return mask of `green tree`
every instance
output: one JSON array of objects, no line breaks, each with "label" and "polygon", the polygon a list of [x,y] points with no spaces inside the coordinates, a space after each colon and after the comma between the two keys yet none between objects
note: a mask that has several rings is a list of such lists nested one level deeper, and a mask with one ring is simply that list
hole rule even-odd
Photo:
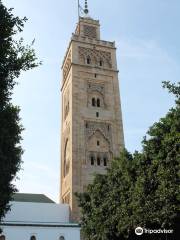
[{"label": "green tree", "polygon": [[[86,193],[77,194],[82,214],[82,231],[86,239],[97,240],[136,239],[134,231],[137,226],[145,228],[154,229],[161,228],[174,229],[176,237],[178,236],[178,229],[180,205],[180,113],[180,83],[177,85],[167,82],[163,82],[163,87],[168,88],[169,92],[173,93],[176,98],[176,106],[170,110],[164,118],[162,118],[150,128],[147,135],[142,142],[143,148],[141,153],[137,152],[131,154],[125,150],[121,152],[119,159],[113,159],[111,167],[107,171],[107,175],[99,175],[95,176],[94,182],[88,186]],[[143,239],[148,239],[148,235],[143,235]],[[158,240],[162,238],[158,235]]]},{"label": "green tree", "polygon": [[8,203],[11,199],[12,195],[16,190],[15,186],[12,184],[12,180],[16,177],[16,174],[20,168],[21,164],[21,156],[23,151],[20,145],[21,137],[21,133],[23,128],[20,122],[19,112],[20,110],[18,106],[14,106],[11,102],[13,88],[16,83],[16,79],[20,76],[21,71],[25,71],[33,68],[39,65],[36,58],[34,50],[32,48],[32,44],[24,46],[23,43],[23,39],[15,40],[15,35],[23,31],[24,23],[28,20],[25,18],[21,19],[12,14],[13,9],[7,9],[0,0],[0,221],[10,207]]}]

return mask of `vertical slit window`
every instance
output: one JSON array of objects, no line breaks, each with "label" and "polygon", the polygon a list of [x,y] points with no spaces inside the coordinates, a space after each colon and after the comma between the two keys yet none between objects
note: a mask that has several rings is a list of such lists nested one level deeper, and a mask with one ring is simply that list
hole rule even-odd
[{"label": "vertical slit window", "polygon": [[100,107],[100,99],[98,97],[97,102],[97,107]]},{"label": "vertical slit window", "polygon": [[100,158],[101,157],[97,157],[97,164],[99,167],[101,163]]},{"label": "vertical slit window", "polygon": [[102,160],[104,160],[104,166],[107,166],[107,158],[106,157]]},{"label": "vertical slit window", "polygon": [[96,106],[96,102],[95,98],[92,98],[92,106]]},{"label": "vertical slit window", "polygon": [[91,64],[91,58],[88,56],[86,60],[87,60],[87,64]]},{"label": "vertical slit window", "polygon": [[94,165],[94,158],[95,157],[91,156],[91,165]]}]

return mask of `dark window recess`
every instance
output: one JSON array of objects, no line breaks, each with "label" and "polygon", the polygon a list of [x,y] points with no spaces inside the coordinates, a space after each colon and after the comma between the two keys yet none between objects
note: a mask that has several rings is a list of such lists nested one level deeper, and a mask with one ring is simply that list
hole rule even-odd
[{"label": "dark window recess", "polygon": [[97,144],[97,146],[100,146],[100,143],[98,139]]},{"label": "dark window recess", "polygon": [[95,98],[92,98],[92,106],[96,106],[96,102]]},{"label": "dark window recess", "polygon": [[97,75],[97,74],[95,74],[94,76],[96,79]]},{"label": "dark window recess", "polygon": [[98,97],[97,102],[97,107],[100,107],[100,99]]},{"label": "dark window recess", "polygon": [[88,123],[86,123],[86,128],[88,128]]},{"label": "dark window recess", "polygon": [[59,240],[65,240],[64,236],[60,236]]},{"label": "dark window recess", "polygon": [[91,156],[91,165],[94,165],[94,158],[95,157]]},{"label": "dark window recess", "polygon": [[36,237],[35,236],[31,236],[30,240],[36,240]]},{"label": "dark window recess", "polygon": [[107,166],[107,158],[104,158],[104,166]]},{"label": "dark window recess", "polygon": [[96,117],[99,117],[99,112],[96,112]]},{"label": "dark window recess", "polygon": [[101,162],[99,156],[97,159],[97,165],[100,166]]},{"label": "dark window recess", "polygon": [[90,57],[87,57],[87,64],[91,64],[91,60]]},{"label": "dark window recess", "polygon": [[100,60],[99,65],[102,66],[103,64],[102,60]]},{"label": "dark window recess", "polygon": [[108,132],[110,130],[110,126],[108,124]]}]

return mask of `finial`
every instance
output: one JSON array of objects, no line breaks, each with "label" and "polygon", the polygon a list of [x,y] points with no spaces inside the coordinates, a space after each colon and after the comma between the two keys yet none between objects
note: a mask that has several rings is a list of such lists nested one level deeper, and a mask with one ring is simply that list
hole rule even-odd
[{"label": "finial", "polygon": [[89,13],[87,0],[85,0],[85,6],[84,13],[87,14]]}]

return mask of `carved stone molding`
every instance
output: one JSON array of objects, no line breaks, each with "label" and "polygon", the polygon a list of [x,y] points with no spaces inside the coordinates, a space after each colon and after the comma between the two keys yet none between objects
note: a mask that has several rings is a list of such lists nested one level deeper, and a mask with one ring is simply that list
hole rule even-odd
[{"label": "carved stone molding", "polygon": [[64,119],[65,121],[69,113],[69,107],[70,109],[69,100],[69,89],[67,89],[65,93],[64,97],[63,101],[64,99],[63,103],[64,101],[64,108],[63,106],[64,110]]},{"label": "carved stone molding", "polygon": [[91,64],[95,65],[99,65],[100,61],[101,61],[102,66],[104,66],[108,68],[112,68],[112,64],[111,53],[95,49],[95,48],[93,49],[89,48],[79,47],[79,55],[80,63],[83,64],[85,63],[87,58],[90,57],[91,59]]},{"label": "carved stone molding", "polygon": [[105,93],[105,89],[103,84],[99,84],[88,82],[88,86],[87,89],[88,93],[94,92],[98,92],[104,96]]},{"label": "carved stone molding", "polygon": [[103,135],[106,140],[108,140],[108,141],[110,145],[111,148],[112,146],[112,136],[111,125],[107,123],[102,122],[86,121],[85,124],[85,129],[86,143],[90,137],[94,134],[95,134],[96,131],[100,131],[102,135]]}]

